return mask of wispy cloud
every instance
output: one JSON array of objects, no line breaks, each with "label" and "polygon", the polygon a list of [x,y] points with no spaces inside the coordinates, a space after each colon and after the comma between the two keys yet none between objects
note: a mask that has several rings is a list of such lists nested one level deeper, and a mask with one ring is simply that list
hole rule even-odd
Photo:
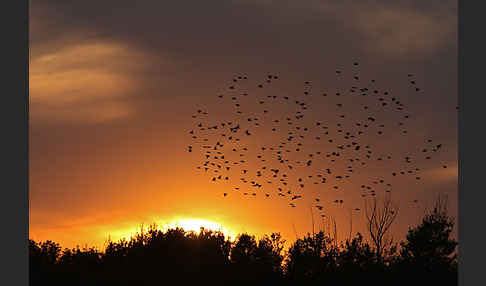
[{"label": "wispy cloud", "polygon": [[361,2],[353,1],[328,1],[311,0],[307,2],[303,1],[298,5],[319,10],[326,19],[332,19],[337,25],[335,29],[351,33],[354,39],[360,39],[362,46],[367,52],[392,57],[412,56],[430,54],[448,42],[455,42],[455,33],[457,29],[457,9],[448,2],[432,11],[426,7],[412,3],[400,1],[365,1]]},{"label": "wispy cloud", "polygon": [[445,165],[448,167],[444,169],[442,166],[436,168],[432,168],[424,171],[424,175],[428,177],[431,181],[431,182],[442,183],[450,183],[458,180],[458,168],[457,161],[455,162],[451,162]]},{"label": "wispy cloud", "polygon": [[366,40],[367,48],[375,51],[397,56],[408,56],[415,53],[431,53],[439,47],[452,36],[455,35],[457,16],[445,13],[440,15],[436,15],[425,13],[421,11],[408,8],[398,7],[378,7],[373,9],[365,9],[356,13],[356,27],[362,33]]},{"label": "wispy cloud", "polygon": [[135,112],[130,105],[123,102],[123,98],[133,93],[137,87],[136,83],[129,73],[130,69],[137,64],[136,60],[143,56],[122,45],[108,42],[95,42],[69,46],[63,49],[54,50],[31,59],[30,70],[30,94],[32,117],[36,119],[78,121],[95,123],[127,117]]}]

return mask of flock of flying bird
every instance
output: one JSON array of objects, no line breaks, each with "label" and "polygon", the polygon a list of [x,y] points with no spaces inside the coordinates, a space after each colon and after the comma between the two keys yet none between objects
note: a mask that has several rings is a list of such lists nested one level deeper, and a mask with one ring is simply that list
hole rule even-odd
[{"label": "flock of flying bird", "polygon": [[[209,117],[212,113],[199,108],[192,116],[195,126],[189,132],[192,141],[187,150],[203,156],[196,168],[207,174],[213,183],[226,182],[229,190],[223,193],[224,197],[239,194],[252,197],[261,196],[265,198],[278,197],[285,199],[290,207],[296,207],[299,201],[308,198],[323,218],[325,215],[325,203],[344,204],[341,193],[346,189],[360,192],[361,197],[376,196],[379,189],[387,193],[393,192],[392,178],[401,176],[420,181],[420,162],[430,161],[443,149],[443,145],[427,138],[415,153],[404,156],[380,153],[365,139],[377,140],[376,136],[382,136],[386,132],[398,132],[407,137],[406,123],[410,116],[404,104],[391,91],[378,88],[375,79],[365,81],[359,77],[359,63],[355,62],[350,73],[355,84],[349,87],[331,92],[320,90],[316,93],[310,80],[303,82],[302,94],[288,95],[269,91],[274,83],[281,80],[279,75],[269,74],[260,82],[251,86],[254,92],[248,92],[244,88],[249,82],[247,75],[235,76],[225,92],[216,95],[216,103],[221,106],[212,122]],[[400,170],[384,169],[389,173],[369,179],[364,179],[358,175],[363,170],[368,170],[375,162],[399,160],[404,167]],[[411,92],[422,92],[411,73],[406,76]],[[398,122],[382,122],[380,113],[387,112],[386,119],[396,115]],[[320,108],[309,102],[317,99],[326,101]],[[335,75],[342,78],[346,75],[342,70],[336,70]],[[230,120],[222,120],[224,111],[231,114]],[[356,111],[346,110],[347,106],[361,109]],[[315,118],[324,113],[327,120]],[[351,99],[349,105],[343,103],[345,98]],[[327,200],[331,195],[336,197]],[[443,169],[448,166],[441,164]],[[354,178],[361,180],[357,183]]]}]

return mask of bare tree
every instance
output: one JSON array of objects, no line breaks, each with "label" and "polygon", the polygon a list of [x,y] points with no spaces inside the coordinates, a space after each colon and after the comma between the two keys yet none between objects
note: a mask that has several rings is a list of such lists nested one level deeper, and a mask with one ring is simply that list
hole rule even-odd
[{"label": "bare tree", "polygon": [[382,261],[382,257],[385,250],[393,244],[392,239],[388,238],[386,235],[391,226],[395,220],[397,216],[398,212],[398,207],[394,205],[389,197],[385,197],[382,207],[378,207],[376,197],[373,197],[372,203],[370,204],[365,200],[365,212],[367,220],[368,230],[373,243],[375,247],[378,261]]},{"label": "bare tree", "polygon": [[332,238],[332,243],[336,248],[337,246],[338,235],[337,230],[337,225],[336,221],[333,216],[328,215],[327,217],[326,215],[326,219],[322,219],[323,223],[323,229],[322,231],[327,237]]},{"label": "bare tree", "polygon": [[298,235],[295,227],[295,223],[292,223],[294,233],[296,237],[296,239],[298,239]]},{"label": "bare tree", "polygon": [[352,222],[352,218],[353,212],[352,214],[352,209],[350,209],[350,228],[349,233],[348,240],[351,241],[352,231],[352,226],[353,226]]},{"label": "bare tree", "polygon": [[[447,216],[448,210],[448,198],[447,194],[443,193],[439,193],[435,202],[432,210],[425,208],[424,213],[424,215],[436,214],[440,216]],[[451,219],[453,219],[452,216]]]},{"label": "bare tree", "polygon": [[312,233],[313,237],[315,234],[314,227],[315,221],[314,223],[314,218],[313,213],[312,206],[310,206],[311,218],[312,222],[311,220],[312,226]]},{"label": "bare tree", "polygon": [[337,226],[336,221],[333,217],[332,219],[333,225],[333,242],[335,247],[339,246],[338,245],[338,241]]}]

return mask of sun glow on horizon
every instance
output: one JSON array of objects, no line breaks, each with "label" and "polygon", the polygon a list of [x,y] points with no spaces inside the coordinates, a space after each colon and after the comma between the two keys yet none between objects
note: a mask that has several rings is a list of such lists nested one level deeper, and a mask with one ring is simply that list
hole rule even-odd
[{"label": "sun glow on horizon", "polygon": [[202,228],[213,231],[219,231],[225,235],[225,237],[230,238],[232,241],[236,236],[236,234],[219,224],[218,223],[202,219],[186,218],[178,219],[170,223],[164,225],[164,229],[173,229],[177,227],[184,229],[186,231],[193,231],[199,233]]},{"label": "sun glow on horizon", "polygon": [[216,222],[203,219],[189,218],[180,218],[172,220],[170,223],[156,223],[149,226],[144,226],[143,224],[138,228],[127,229],[114,231],[110,232],[109,236],[110,240],[131,239],[141,232],[145,232],[149,230],[152,225],[158,230],[166,231],[170,229],[181,228],[187,232],[191,232],[200,233],[201,228],[215,232],[218,231],[224,234],[225,238],[229,239],[230,241],[234,241],[237,236],[237,234],[227,228]]}]

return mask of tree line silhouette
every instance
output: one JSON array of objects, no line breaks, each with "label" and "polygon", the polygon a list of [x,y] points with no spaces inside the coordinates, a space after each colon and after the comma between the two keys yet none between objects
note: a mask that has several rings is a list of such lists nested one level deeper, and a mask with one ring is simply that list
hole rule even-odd
[{"label": "tree line silhouette", "polygon": [[425,213],[420,224],[409,229],[404,241],[397,243],[383,240],[385,227],[380,228],[380,219],[385,218],[384,227],[391,217],[384,214],[395,210],[384,203],[381,214],[376,206],[376,199],[367,214],[369,224],[378,223],[369,227],[370,242],[365,241],[363,235],[359,233],[339,244],[329,233],[321,231],[298,238],[284,251],[285,241],[278,232],[258,238],[246,233],[241,234],[232,242],[220,232],[201,228],[200,232],[189,232],[179,228],[162,231],[152,224],[147,231],[143,229],[129,240],[109,241],[103,252],[91,247],[64,249],[57,243],[49,240],[43,242],[29,241],[30,265],[30,285],[186,285],[195,283],[217,285],[256,285],[271,283],[281,285],[309,285],[337,283],[344,285],[370,284],[377,285],[457,285],[457,242],[450,236],[455,223],[447,213],[445,201],[439,197],[433,209]]}]

